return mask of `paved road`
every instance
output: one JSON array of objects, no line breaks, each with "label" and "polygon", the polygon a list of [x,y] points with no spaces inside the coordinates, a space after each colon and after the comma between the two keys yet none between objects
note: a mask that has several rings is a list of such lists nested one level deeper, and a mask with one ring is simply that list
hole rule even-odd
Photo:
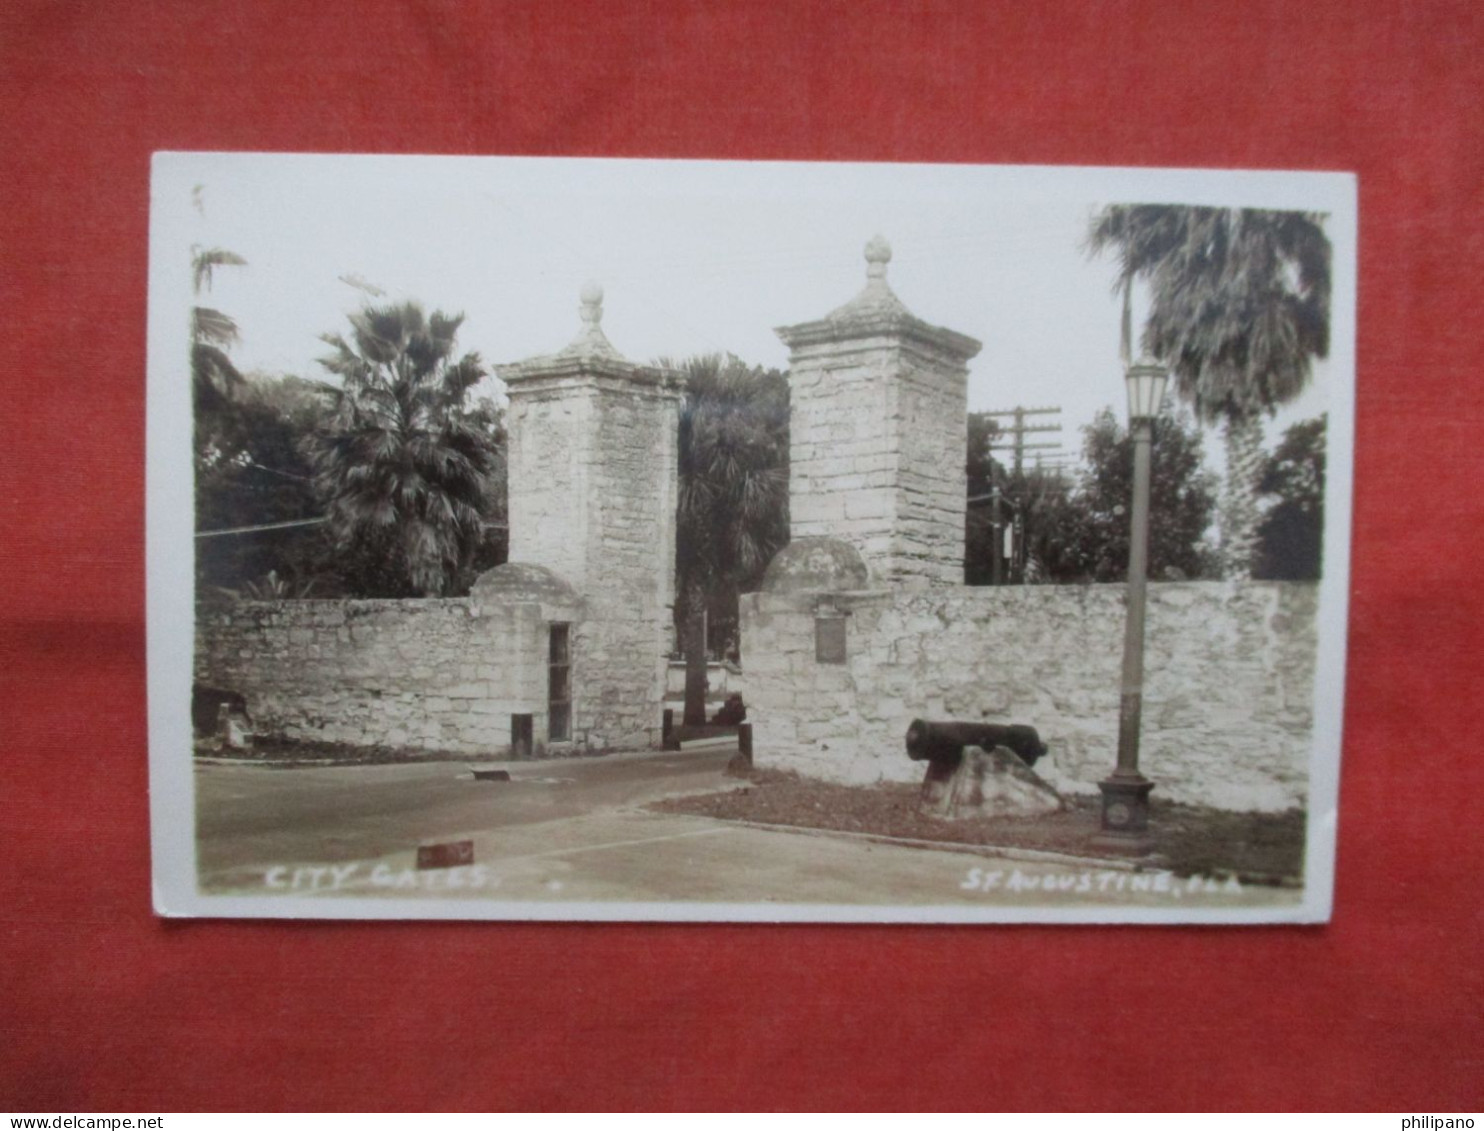
[{"label": "paved road", "polygon": [[[1030,862],[877,843],[841,836],[772,831],[704,818],[650,812],[642,806],[660,797],[708,792],[738,784],[721,773],[731,751],[716,749],[536,763],[506,763],[511,782],[474,781],[466,763],[283,769],[240,763],[204,763],[197,768],[198,864],[202,893],[345,901],[403,899],[457,901],[473,915],[492,902],[523,905],[530,915],[558,913],[557,904],[582,903],[610,917],[626,917],[623,905],[666,903],[681,918],[698,905],[754,905],[751,915],[784,917],[796,905],[950,908],[960,913],[989,908],[1253,907],[1294,900],[1294,892],[1212,890],[1183,881],[1077,864]],[[417,845],[465,839],[474,842],[474,867],[417,871]]]},{"label": "paved road", "polygon": [[228,868],[294,859],[340,861],[376,857],[489,829],[567,820],[598,810],[641,805],[661,797],[709,792],[726,786],[722,771],[732,751],[713,749],[562,761],[478,763],[510,772],[511,782],[475,781],[467,761],[368,766],[281,768],[239,762],[205,763],[196,772],[198,865],[204,875]]}]

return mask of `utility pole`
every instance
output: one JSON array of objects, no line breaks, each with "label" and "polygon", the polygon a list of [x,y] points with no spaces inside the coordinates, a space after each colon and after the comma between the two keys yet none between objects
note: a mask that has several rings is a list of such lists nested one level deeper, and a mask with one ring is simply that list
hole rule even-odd
[{"label": "utility pole", "polygon": [[[988,502],[992,507],[990,526],[991,566],[991,584],[998,585],[1002,582],[1005,534],[1009,533],[1002,519],[1002,508],[1005,503],[1003,491],[991,464],[991,490],[987,494],[971,496],[965,501],[971,507]],[[1012,509],[1017,509],[1015,504],[1011,503]]]},{"label": "utility pole", "polygon": [[[989,411],[980,414],[995,420],[1000,436],[1010,436],[1010,443],[989,444],[989,451],[1013,452],[1013,472],[1017,482],[1021,481],[1025,467],[1025,452],[1034,450],[1039,465],[1042,450],[1060,450],[1060,444],[1052,442],[1038,443],[1026,441],[1027,434],[1061,432],[1062,424],[1027,424],[1025,418],[1061,414],[1061,407],[1028,407],[1017,405],[1013,409]],[[1022,498],[1014,507],[1013,525],[1010,529],[1012,567],[1020,560],[1025,548],[1025,518]],[[999,584],[1002,547],[997,542],[993,559],[994,583]],[[995,527],[998,534],[1000,514],[998,496],[995,505]],[[1001,419],[1014,422],[1002,424]]]},{"label": "utility pole", "polygon": [[1035,449],[1055,449],[1061,446],[1056,443],[1026,443],[1025,436],[1030,433],[1058,432],[1062,430],[1061,424],[1026,424],[1025,419],[1029,416],[1060,414],[1061,407],[1043,407],[1031,408],[1018,406],[1009,410],[988,411],[981,414],[995,419],[997,423],[1002,418],[1011,418],[1015,422],[1010,425],[999,425],[999,431],[1013,436],[1013,443],[998,445],[990,444],[990,451],[1013,451],[1013,471],[1018,475],[1023,472],[1025,451]]},{"label": "utility pole", "polygon": [[994,475],[994,467],[991,462],[990,468],[993,484],[991,493],[992,497],[991,554],[991,583],[997,586],[1001,584],[1003,571],[1002,550],[1001,489]]}]

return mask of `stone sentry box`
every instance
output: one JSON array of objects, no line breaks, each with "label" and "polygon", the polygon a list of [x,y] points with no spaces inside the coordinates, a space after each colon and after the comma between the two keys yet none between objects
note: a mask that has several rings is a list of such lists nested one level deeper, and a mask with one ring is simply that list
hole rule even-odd
[{"label": "stone sentry box", "polygon": [[510,562],[484,573],[472,588],[470,600],[476,618],[498,608],[509,619],[509,636],[487,641],[490,651],[513,651],[517,658],[510,664],[508,681],[503,685],[491,682],[486,703],[492,705],[504,697],[514,704],[505,719],[512,756],[558,753],[574,740],[570,708],[570,679],[566,695],[558,696],[553,682],[551,657],[560,640],[564,652],[573,634],[585,618],[585,604],[569,584],[546,567]]}]

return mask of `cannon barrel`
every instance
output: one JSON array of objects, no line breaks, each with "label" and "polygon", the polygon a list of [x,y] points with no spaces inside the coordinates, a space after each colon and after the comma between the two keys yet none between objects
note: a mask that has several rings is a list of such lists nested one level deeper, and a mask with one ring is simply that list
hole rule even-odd
[{"label": "cannon barrel", "polygon": [[1048,751],[1035,728],[1027,725],[955,721],[929,721],[917,719],[910,724],[906,736],[906,751],[913,761],[945,762],[956,765],[962,758],[964,749],[969,746],[977,746],[987,750],[995,746],[1004,746],[1016,753],[1029,767]]}]

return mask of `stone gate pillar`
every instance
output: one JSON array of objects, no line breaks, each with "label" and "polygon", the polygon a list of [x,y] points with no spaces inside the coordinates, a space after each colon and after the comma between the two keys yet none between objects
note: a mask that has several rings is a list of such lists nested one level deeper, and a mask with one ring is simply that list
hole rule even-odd
[{"label": "stone gate pillar", "polygon": [[640,366],[623,358],[601,331],[602,289],[590,283],[581,293],[582,330],[562,352],[496,368],[508,389],[509,560],[545,566],[567,581],[584,601],[584,620],[574,628],[571,662],[573,741],[600,748],[645,746],[658,744],[672,616],[674,574],[679,376],[672,371]]},{"label": "stone gate pillar", "polygon": [[928,324],[911,314],[885,281],[891,249],[879,235],[866,244],[867,283],[856,297],[821,319],[775,330],[790,350],[790,509],[792,538],[833,536],[857,547],[877,583],[915,582],[958,585],[963,583],[967,432],[966,363],[981,350],[981,343],[960,333]]}]

